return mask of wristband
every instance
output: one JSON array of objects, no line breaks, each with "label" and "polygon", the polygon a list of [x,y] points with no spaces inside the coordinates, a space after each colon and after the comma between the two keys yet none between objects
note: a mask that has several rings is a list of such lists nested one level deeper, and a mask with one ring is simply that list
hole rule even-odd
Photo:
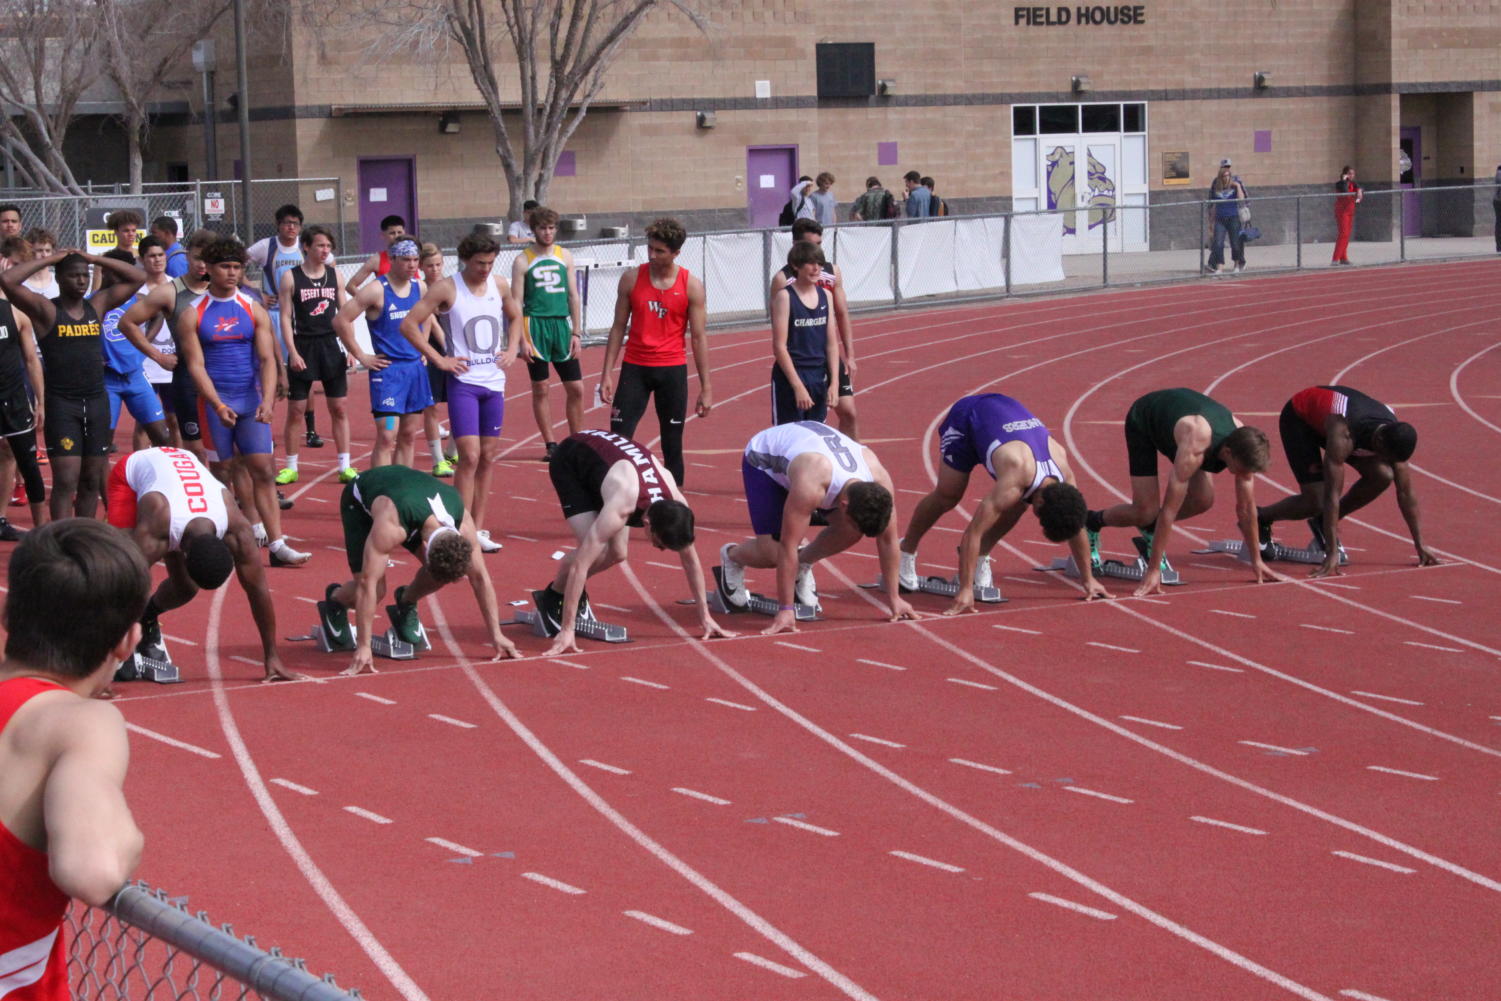
[{"label": "wristband", "polygon": [[780,605],[779,608],[780,611],[795,611],[795,605]]}]

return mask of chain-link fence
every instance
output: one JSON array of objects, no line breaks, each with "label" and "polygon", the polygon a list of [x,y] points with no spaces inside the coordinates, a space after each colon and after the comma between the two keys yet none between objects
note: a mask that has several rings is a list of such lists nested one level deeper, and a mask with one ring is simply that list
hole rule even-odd
[{"label": "chain-link fence", "polygon": [[229,925],[214,927],[204,912],[188,913],[185,898],[169,898],[165,892],[137,884],[123,888],[105,908],[90,908],[75,904],[68,914],[67,959],[72,996],[77,1001],[343,1001],[360,998],[360,991],[339,989],[330,974],[320,979],[307,972],[304,960],[284,957],[276,947],[264,953],[250,936],[238,939]]}]

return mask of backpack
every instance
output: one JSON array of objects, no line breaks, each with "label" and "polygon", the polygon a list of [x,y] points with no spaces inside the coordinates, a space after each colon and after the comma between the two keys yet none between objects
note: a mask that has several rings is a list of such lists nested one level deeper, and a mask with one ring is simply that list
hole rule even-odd
[{"label": "backpack", "polygon": [[949,209],[946,203],[936,193],[931,195],[929,214],[931,216],[947,216],[949,213]]},{"label": "backpack", "polygon": [[778,218],[778,227],[789,227],[793,225],[806,200],[806,196],[801,196],[796,203],[790,198],[781,211]]}]

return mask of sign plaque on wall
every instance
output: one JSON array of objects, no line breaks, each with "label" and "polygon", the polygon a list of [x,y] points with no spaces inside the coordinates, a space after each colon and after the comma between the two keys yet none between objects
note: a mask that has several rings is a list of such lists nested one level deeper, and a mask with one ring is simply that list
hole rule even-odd
[{"label": "sign plaque on wall", "polygon": [[1167,185],[1185,185],[1191,183],[1190,158],[1189,151],[1180,152],[1163,152],[1162,157],[1162,184]]}]

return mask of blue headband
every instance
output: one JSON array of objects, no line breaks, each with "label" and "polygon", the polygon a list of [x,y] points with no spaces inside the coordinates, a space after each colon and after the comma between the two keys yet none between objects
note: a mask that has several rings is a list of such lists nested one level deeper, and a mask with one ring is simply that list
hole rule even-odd
[{"label": "blue headband", "polygon": [[420,256],[419,245],[414,240],[404,238],[397,241],[388,248],[388,257],[416,258]]}]

